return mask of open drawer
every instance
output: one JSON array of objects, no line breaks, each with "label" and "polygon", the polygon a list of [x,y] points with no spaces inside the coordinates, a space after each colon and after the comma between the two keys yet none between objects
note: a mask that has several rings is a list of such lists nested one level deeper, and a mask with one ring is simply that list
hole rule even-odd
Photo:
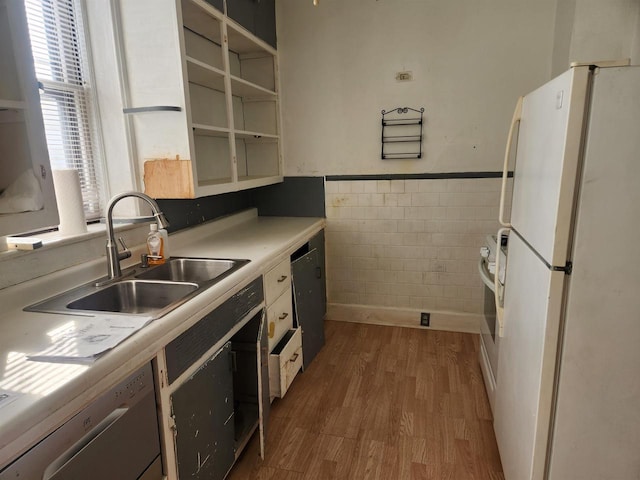
[{"label": "open drawer", "polygon": [[270,396],[283,398],[296,375],[302,366],[302,338],[300,326],[298,328],[289,330],[273,350],[269,357],[269,364]]}]

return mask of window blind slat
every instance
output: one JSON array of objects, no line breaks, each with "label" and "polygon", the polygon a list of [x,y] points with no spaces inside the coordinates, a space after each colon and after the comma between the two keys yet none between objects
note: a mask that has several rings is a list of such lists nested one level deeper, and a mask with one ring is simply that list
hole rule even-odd
[{"label": "window blind slat", "polygon": [[25,0],[33,55],[37,79],[42,84],[41,105],[52,168],[75,168],[79,173],[85,213],[89,220],[101,216],[101,173],[96,161],[96,146],[91,97],[89,87],[83,30],[79,13],[73,0]]}]

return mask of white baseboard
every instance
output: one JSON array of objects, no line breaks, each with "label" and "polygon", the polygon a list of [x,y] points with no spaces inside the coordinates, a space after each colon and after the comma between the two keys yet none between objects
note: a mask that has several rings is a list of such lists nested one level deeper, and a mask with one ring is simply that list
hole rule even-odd
[{"label": "white baseboard", "polygon": [[388,307],[328,303],[326,319],[331,320],[360,323],[427,329],[473,333],[479,335],[482,316],[478,314],[438,311],[430,311],[430,325],[426,327],[420,324],[421,311],[417,310],[392,308]]}]

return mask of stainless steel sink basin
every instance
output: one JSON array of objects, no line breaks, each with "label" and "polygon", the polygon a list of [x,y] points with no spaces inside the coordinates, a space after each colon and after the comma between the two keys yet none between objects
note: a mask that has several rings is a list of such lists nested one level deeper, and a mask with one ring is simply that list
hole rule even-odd
[{"label": "stainless steel sink basin", "polygon": [[129,315],[141,315],[158,318],[176,308],[183,303],[247,264],[248,260],[198,258],[172,258],[166,264],[154,267],[142,268],[138,265],[122,271],[123,277],[105,282],[94,281],[29,306],[23,310],[38,312],[88,315],[104,312]]},{"label": "stainless steel sink basin", "polygon": [[202,285],[212,281],[218,281],[250,262],[247,260],[223,259],[193,258],[177,258],[172,258],[164,264],[156,267],[153,267],[136,275],[138,279],[169,281],[178,282],[191,282]]},{"label": "stainless steel sink basin", "polygon": [[67,308],[74,310],[112,312],[145,315],[153,314],[178,301],[198,289],[198,285],[193,283],[153,282],[138,280],[127,280],[115,283],[92,294],[87,295],[67,304]]}]

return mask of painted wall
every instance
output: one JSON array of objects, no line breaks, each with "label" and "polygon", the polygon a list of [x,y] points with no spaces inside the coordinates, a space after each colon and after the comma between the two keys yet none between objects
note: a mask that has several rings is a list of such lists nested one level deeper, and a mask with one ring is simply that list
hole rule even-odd
[{"label": "painted wall", "polygon": [[640,64],[640,0],[608,0],[604,2],[600,0],[557,0],[555,35],[552,72],[554,76],[567,69],[572,61],[582,62],[631,58],[631,64]]},{"label": "painted wall", "polygon": [[634,34],[632,41],[631,50],[631,60],[634,65],[640,64],[640,7],[638,10],[636,17],[636,24]]},{"label": "painted wall", "polygon": [[[557,1],[501,0],[452,0],[323,0],[314,8],[311,0],[278,0],[278,34],[282,95],[284,150],[287,175],[392,174],[501,171],[507,132],[517,98],[550,79]],[[487,234],[496,232],[499,179],[410,179],[346,181],[339,178],[326,182],[328,302],[338,304],[390,307],[394,309],[480,313],[483,305],[482,288],[476,266],[479,247]],[[399,106],[425,107],[424,158],[417,160],[380,160],[381,110]],[[395,80],[396,71],[412,71],[413,80],[402,84]]]},{"label": "painted wall", "polygon": [[[496,170],[500,168],[504,140],[516,99],[550,78],[556,0],[453,0],[320,0],[319,6],[313,7],[311,0],[278,0],[278,34],[282,95],[284,150],[287,175],[302,175],[433,172]],[[388,110],[397,106],[426,107],[425,155],[421,160],[381,161],[380,156],[380,118],[382,109]],[[399,84],[395,79],[396,71],[412,71],[414,81]]]},{"label": "painted wall", "polygon": [[554,45],[552,57],[552,77],[558,75],[567,69],[570,63],[570,55],[572,39],[572,33],[576,4],[576,0],[558,0],[556,8],[556,13],[554,35]]},{"label": "painted wall", "polygon": [[570,61],[586,61],[603,59],[629,58],[631,54],[631,46],[636,26],[640,0],[608,0],[604,2],[600,0],[577,0],[576,4],[570,55]]}]

